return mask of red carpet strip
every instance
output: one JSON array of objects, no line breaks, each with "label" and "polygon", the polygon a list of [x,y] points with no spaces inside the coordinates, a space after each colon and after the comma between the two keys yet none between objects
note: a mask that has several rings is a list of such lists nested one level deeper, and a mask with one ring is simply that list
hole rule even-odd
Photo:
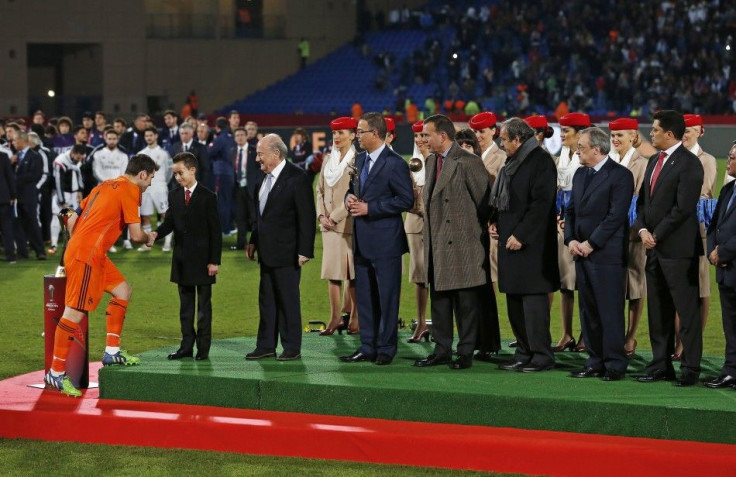
[{"label": "red carpet strip", "polygon": [[[616,476],[636,474],[653,476],[692,475],[732,475],[736,466],[736,446],[732,445],[586,434],[388,420],[116,400],[101,400],[97,389],[85,390],[82,398],[76,399],[64,396],[56,392],[28,387],[44,380],[40,371],[0,381],[0,437],[168,448],[180,448],[254,454],[502,472],[567,476],[578,475]],[[95,382],[100,363],[91,365],[90,378]]]}]

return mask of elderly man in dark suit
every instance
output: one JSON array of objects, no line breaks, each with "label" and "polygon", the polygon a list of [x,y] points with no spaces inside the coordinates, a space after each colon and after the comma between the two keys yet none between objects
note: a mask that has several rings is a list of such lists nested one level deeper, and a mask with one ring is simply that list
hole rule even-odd
[{"label": "elderly man in dark suit", "polygon": [[411,208],[414,203],[413,189],[407,162],[385,144],[387,128],[384,118],[378,113],[366,113],[358,123],[357,134],[360,144],[364,151],[356,157],[357,174],[346,193],[345,204],[354,220],[353,239],[357,307],[361,325],[360,329],[361,347],[351,355],[341,356],[340,361],[347,362],[373,361],[378,365],[389,365],[397,352],[397,329],[401,280],[401,256],[409,250],[401,214]]},{"label": "elderly man in dark suit", "polygon": [[598,128],[587,128],[578,134],[577,147],[581,165],[574,174],[572,182],[572,195],[566,211],[565,243],[575,262],[576,282],[580,298],[579,303],[583,334],[589,356],[583,369],[570,374],[574,378],[602,377],[606,381],[617,381],[623,379],[628,363],[624,348],[625,337],[624,320],[626,258],[628,246],[628,211],[634,187],[633,176],[629,170],[609,158],[610,140],[607,134]]},{"label": "elderly man in dark suit", "polygon": [[674,353],[675,339],[674,323],[676,311],[680,317],[680,335],[684,348],[681,359],[681,376],[675,384],[680,387],[694,385],[699,378],[702,353],[702,332],[699,307],[698,258],[703,252],[703,245],[699,233],[697,206],[703,181],[704,171],[699,159],[682,144],[681,139],[685,130],[685,122],[682,113],[664,109],[655,114],[651,133],[652,145],[661,151],[650,158],[637,203],[637,218],[633,226],[647,250],[646,272],[649,328],[653,357],[647,368],[646,375],[638,377],[637,381],[646,383],[676,379],[671,357]]},{"label": "elderly man in dark suit", "polygon": [[38,213],[39,197],[38,185],[42,178],[44,169],[44,159],[40,154],[32,149],[27,133],[22,131],[17,133],[13,142],[16,150],[18,159],[16,171],[16,183],[18,227],[14,228],[18,256],[22,258],[28,258],[28,251],[26,242],[30,243],[31,247],[35,252],[38,260],[46,260],[46,255],[43,245]]},{"label": "elderly man in dark suit", "polygon": [[499,290],[506,294],[509,319],[518,344],[513,360],[500,366],[502,370],[536,372],[554,368],[554,356],[551,350],[549,293],[558,290],[560,286],[557,251],[557,230],[556,209],[557,173],[553,159],[539,144],[535,137],[535,131],[520,118],[511,118],[503,123],[500,135],[501,145],[509,155],[492,188],[491,203],[495,210],[491,219],[491,234],[497,234],[499,239],[498,265],[499,271]]},{"label": "elderly man in dark suit", "polygon": [[[719,377],[704,382],[705,386],[712,388],[736,387],[736,192],[736,181],[732,181],[722,187],[718,200],[717,206],[707,232],[707,249],[709,261],[716,267],[716,280],[718,284],[722,313],[722,320],[726,343],[725,352],[725,361]],[[728,155],[727,174],[731,177],[736,178],[736,140]]]},{"label": "elderly man in dark suit", "polygon": [[[422,197],[425,207],[424,231],[425,245],[426,283],[430,283],[432,330],[435,341],[435,348],[432,354],[413,363],[418,367],[449,364],[452,369],[466,369],[472,366],[472,354],[476,345],[478,324],[482,318],[483,298],[493,300],[492,306],[496,307],[494,294],[482,298],[484,287],[490,280],[489,245],[488,231],[490,180],[482,161],[479,157],[461,148],[455,141],[455,128],[450,119],[442,115],[435,115],[425,119],[423,133],[433,154],[428,156],[426,164],[426,182]],[[453,336],[453,313],[458,327],[457,359],[451,363]]]},{"label": "elderly man in dark suit", "polygon": [[259,308],[260,317],[256,349],[246,355],[246,359],[253,360],[274,356],[278,337],[280,337],[283,351],[277,359],[281,361],[295,360],[301,358],[301,317],[299,288],[302,266],[314,257],[314,243],[316,232],[316,218],[315,203],[310,180],[304,171],[286,160],[288,149],[280,137],[274,134],[269,134],[259,141],[257,147],[257,160],[265,176],[256,193],[256,219],[246,252],[248,258],[253,260],[257,251],[260,267]]}]

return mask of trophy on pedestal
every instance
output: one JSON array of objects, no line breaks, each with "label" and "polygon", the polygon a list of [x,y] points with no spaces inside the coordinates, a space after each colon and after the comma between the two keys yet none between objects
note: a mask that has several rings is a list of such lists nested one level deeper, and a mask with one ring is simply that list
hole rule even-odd
[{"label": "trophy on pedestal", "polygon": [[65,207],[58,213],[57,217],[61,224],[61,232],[62,236],[61,239],[62,243],[60,249],[63,251],[60,255],[60,260],[55,273],[55,277],[65,277],[66,275],[64,264],[65,249],[70,237],[70,233],[68,229],[68,221],[74,213],[73,209]]}]

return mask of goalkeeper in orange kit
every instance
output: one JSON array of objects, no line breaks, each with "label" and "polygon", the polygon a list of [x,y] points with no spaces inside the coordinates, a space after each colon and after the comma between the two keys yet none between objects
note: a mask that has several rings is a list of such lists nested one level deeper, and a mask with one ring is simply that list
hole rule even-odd
[{"label": "goalkeeper in orange kit", "polygon": [[45,377],[46,387],[58,390],[67,395],[80,396],[81,392],[73,386],[66,374],[66,359],[79,323],[86,313],[96,309],[104,291],[112,295],[106,310],[107,328],[106,346],[102,359],[103,365],[126,365],[139,364],[139,359],[120,349],[120,338],[126,311],[132,288],[106,254],[127,226],[131,240],[141,243],[148,243],[152,237],[141,228],[139,210],[142,194],[150,185],[158,166],[149,156],[138,154],[130,159],[124,175],[100,183],[81,203],[79,209],[68,218],[67,227],[72,234],[63,257],[67,278],[64,313],[57,326],[54,339],[54,350],[51,368]]}]

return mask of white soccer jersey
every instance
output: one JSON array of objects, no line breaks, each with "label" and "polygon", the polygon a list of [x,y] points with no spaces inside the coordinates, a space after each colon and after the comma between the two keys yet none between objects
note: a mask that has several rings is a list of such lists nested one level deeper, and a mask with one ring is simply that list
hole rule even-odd
[{"label": "white soccer jersey", "polygon": [[103,147],[96,150],[93,157],[93,172],[96,179],[100,182],[107,180],[116,178],[124,174],[128,163],[128,156],[117,148],[111,151],[108,147]]},{"label": "white soccer jersey", "polygon": [[155,161],[159,168],[156,172],[151,185],[153,187],[162,187],[166,190],[169,181],[171,180],[173,172],[172,169],[172,160],[169,154],[164,149],[157,145],[156,144],[153,148],[147,147],[139,152],[139,154],[144,154],[150,157]]}]

